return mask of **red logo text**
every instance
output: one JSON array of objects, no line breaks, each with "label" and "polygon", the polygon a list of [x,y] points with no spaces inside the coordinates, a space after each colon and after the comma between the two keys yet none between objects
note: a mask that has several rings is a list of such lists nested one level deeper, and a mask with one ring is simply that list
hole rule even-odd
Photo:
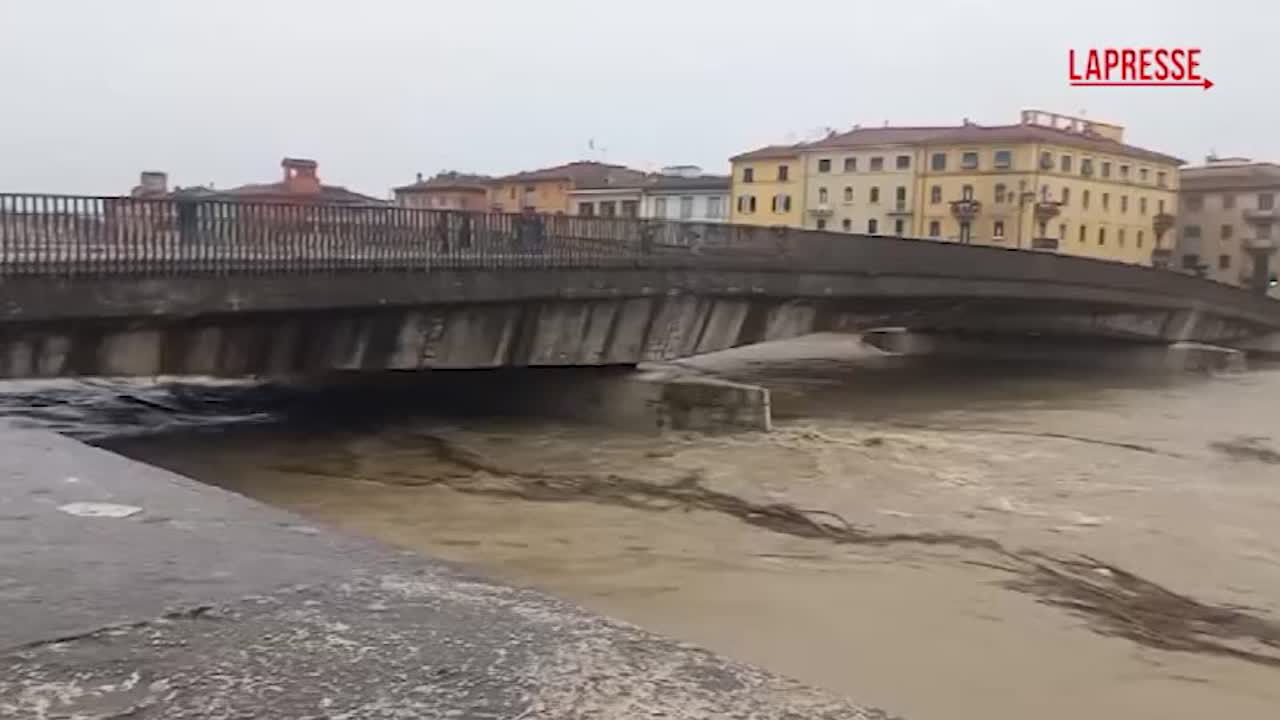
[{"label": "red logo text", "polygon": [[1072,86],[1200,86],[1206,89],[1214,84],[1200,73],[1200,48],[1092,48],[1078,52],[1073,48],[1068,51],[1069,81]]}]

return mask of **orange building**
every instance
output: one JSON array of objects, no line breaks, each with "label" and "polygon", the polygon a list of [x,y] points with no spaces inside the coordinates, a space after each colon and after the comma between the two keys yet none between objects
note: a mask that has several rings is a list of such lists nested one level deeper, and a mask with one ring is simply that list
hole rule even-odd
[{"label": "orange building", "polygon": [[518,173],[494,180],[489,187],[489,207],[495,212],[513,213],[527,211],[555,214],[568,214],[571,210],[571,192],[579,187],[588,186],[597,187],[614,184],[637,184],[644,181],[646,173],[621,166],[588,161],[580,161],[554,167]]},{"label": "orange building", "polygon": [[469,211],[484,211],[488,209],[489,184],[492,179],[486,176],[465,174],[450,171],[440,173],[433,177],[424,180],[422,174],[418,174],[417,181],[411,184],[394,188],[395,204],[404,207],[460,210]]}]

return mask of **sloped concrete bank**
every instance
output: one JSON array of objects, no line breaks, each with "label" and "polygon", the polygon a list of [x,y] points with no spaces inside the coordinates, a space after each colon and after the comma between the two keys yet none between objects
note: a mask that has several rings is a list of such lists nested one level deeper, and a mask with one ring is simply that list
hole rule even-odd
[{"label": "sloped concrete bank", "polygon": [[0,429],[0,590],[4,620],[0,625],[0,717],[165,718],[352,718],[431,717],[500,718],[889,718],[817,690],[590,613],[537,592],[497,584],[443,563],[312,526],[294,515],[52,433]]}]

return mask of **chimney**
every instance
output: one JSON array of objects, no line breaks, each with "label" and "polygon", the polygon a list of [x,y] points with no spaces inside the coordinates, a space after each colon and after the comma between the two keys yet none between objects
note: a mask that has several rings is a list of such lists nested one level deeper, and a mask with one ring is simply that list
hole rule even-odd
[{"label": "chimney", "polygon": [[154,196],[163,195],[168,192],[167,181],[167,173],[159,171],[144,171],[140,173],[140,181],[139,186],[140,194],[146,196]]},{"label": "chimney", "polygon": [[320,184],[317,174],[317,164],[314,160],[299,158],[285,158],[281,161],[283,172],[283,183],[286,193],[315,194],[320,192]]},{"label": "chimney", "polygon": [[423,173],[419,172],[417,173],[416,174],[416,182],[419,183],[423,182]]}]

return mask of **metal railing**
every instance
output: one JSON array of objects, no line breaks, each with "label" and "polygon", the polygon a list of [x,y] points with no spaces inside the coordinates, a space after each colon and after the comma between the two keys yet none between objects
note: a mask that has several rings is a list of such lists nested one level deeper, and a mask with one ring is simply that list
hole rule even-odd
[{"label": "metal railing", "polygon": [[710,263],[729,254],[741,260],[778,258],[782,253],[781,235],[766,228],[615,218],[487,213],[404,208],[109,197],[0,194],[0,275],[31,275],[313,272],[349,270],[424,270],[443,267],[581,267],[655,264],[693,266]]}]

